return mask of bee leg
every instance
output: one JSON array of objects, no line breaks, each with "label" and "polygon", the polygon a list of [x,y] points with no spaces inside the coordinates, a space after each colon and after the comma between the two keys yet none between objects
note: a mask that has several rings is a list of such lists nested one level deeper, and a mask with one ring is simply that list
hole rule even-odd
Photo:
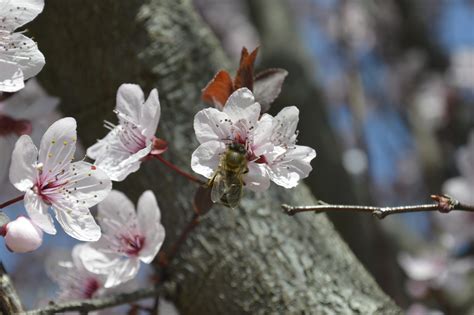
[{"label": "bee leg", "polygon": [[247,174],[249,172],[249,168],[247,166],[245,170],[243,173],[243,174]]}]

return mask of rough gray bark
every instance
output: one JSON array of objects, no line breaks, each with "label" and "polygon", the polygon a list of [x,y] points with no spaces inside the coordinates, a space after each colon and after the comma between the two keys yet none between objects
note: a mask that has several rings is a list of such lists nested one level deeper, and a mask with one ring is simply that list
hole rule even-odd
[{"label": "rough gray bark", "polygon": [[[316,202],[304,184],[296,189],[289,191],[273,187],[265,194],[256,195],[246,192],[240,209],[233,211],[218,206],[206,216],[181,251],[170,270],[171,296],[183,314],[304,313],[331,314],[397,314],[401,311],[378,287],[342,241],[324,215],[311,215],[289,218],[280,212],[281,202],[304,204]],[[47,65],[40,78],[50,92],[61,96],[63,113],[74,116],[78,120],[79,134],[84,144],[89,145],[107,132],[102,128],[102,119],[112,119],[116,88],[123,82],[137,82],[146,90],[158,86],[162,107],[162,119],[159,126],[159,136],[171,142],[166,157],[189,171],[190,154],[197,145],[192,128],[193,115],[204,106],[199,101],[201,89],[217,69],[225,65],[226,61],[216,41],[196,15],[189,1],[183,0],[140,1],[92,0],[48,0],[45,11],[31,28],[47,58]],[[153,189],[159,200],[167,233],[167,244],[174,240],[192,214],[191,199],[196,187],[154,161],[143,163],[140,171],[115,187],[135,198],[146,189]]]}]

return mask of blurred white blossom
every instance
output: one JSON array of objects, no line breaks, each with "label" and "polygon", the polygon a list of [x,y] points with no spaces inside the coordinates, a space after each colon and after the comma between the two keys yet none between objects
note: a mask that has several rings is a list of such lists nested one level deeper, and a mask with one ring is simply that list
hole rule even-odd
[{"label": "blurred white blossom", "polygon": [[165,231],[160,221],[161,215],[155,196],[151,191],[145,191],[139,199],[136,212],[132,203],[123,193],[113,190],[109,195],[98,207],[98,219],[103,231],[101,239],[97,242],[87,244],[81,252],[80,258],[87,270],[106,276],[105,288],[109,288],[133,279],[137,275],[140,265],[140,261],[147,264],[151,263],[161,247],[165,237]]},{"label": "blurred white blossom", "polygon": [[464,147],[460,148],[456,156],[457,166],[461,176],[447,180],[443,186],[443,192],[452,196],[462,202],[470,204],[474,204],[474,135],[474,131],[471,131],[468,142]]},{"label": "blurred white blossom", "polygon": [[451,81],[453,85],[459,88],[474,91],[474,48],[466,48],[458,51],[451,55],[451,63],[449,75]]}]

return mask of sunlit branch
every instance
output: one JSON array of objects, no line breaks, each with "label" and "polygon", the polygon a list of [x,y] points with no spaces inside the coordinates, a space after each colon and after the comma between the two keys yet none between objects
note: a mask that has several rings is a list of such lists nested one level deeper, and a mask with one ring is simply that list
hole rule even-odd
[{"label": "sunlit branch", "polygon": [[20,195],[22,196],[19,196],[15,198],[5,202],[1,204],[0,205],[0,209],[2,209],[8,206],[24,199],[24,195]]},{"label": "sunlit branch", "polygon": [[447,213],[453,210],[474,212],[474,206],[463,204],[451,197],[446,195],[432,195],[431,198],[437,203],[430,204],[414,205],[391,207],[382,207],[353,205],[338,205],[328,204],[320,201],[318,205],[304,206],[293,206],[282,204],[283,212],[291,216],[303,212],[312,212],[316,213],[340,211],[365,212],[370,213],[379,219],[382,219],[389,215],[399,213],[405,213],[429,211],[438,211],[443,213]]},{"label": "sunlit branch", "polygon": [[29,315],[47,315],[71,311],[88,312],[131,303],[142,299],[159,296],[163,288],[159,287],[153,287],[151,288],[145,288],[134,291],[134,292],[110,295],[106,297],[86,300],[74,301],[58,304],[51,305],[46,307],[22,313]]}]

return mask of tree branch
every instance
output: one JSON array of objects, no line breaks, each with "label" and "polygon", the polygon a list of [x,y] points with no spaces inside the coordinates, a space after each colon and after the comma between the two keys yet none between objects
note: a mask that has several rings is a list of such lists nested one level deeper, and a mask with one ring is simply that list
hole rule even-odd
[{"label": "tree branch", "polygon": [[147,298],[159,296],[163,289],[160,285],[156,287],[140,289],[130,293],[125,293],[110,295],[106,297],[86,300],[75,301],[52,305],[43,308],[30,311],[23,313],[26,315],[46,315],[59,313],[69,311],[73,311],[88,312],[107,308],[120,305],[126,304]]},{"label": "tree branch", "polygon": [[22,312],[23,310],[20,300],[10,278],[6,272],[2,263],[0,263],[0,314],[12,314]]},{"label": "tree branch", "polygon": [[15,198],[5,202],[1,204],[0,205],[0,209],[2,209],[8,206],[24,199],[24,194]]},{"label": "tree branch", "polygon": [[464,204],[449,196],[445,195],[432,195],[431,198],[437,203],[430,204],[414,205],[391,207],[362,206],[358,205],[335,205],[329,204],[319,201],[319,205],[307,206],[292,206],[285,204],[281,205],[285,214],[292,216],[298,213],[305,212],[312,212],[319,213],[333,211],[342,211],[365,212],[371,213],[379,219],[382,219],[389,215],[399,213],[406,213],[428,211],[438,211],[443,213],[447,213],[453,210],[474,212],[474,206]]}]

